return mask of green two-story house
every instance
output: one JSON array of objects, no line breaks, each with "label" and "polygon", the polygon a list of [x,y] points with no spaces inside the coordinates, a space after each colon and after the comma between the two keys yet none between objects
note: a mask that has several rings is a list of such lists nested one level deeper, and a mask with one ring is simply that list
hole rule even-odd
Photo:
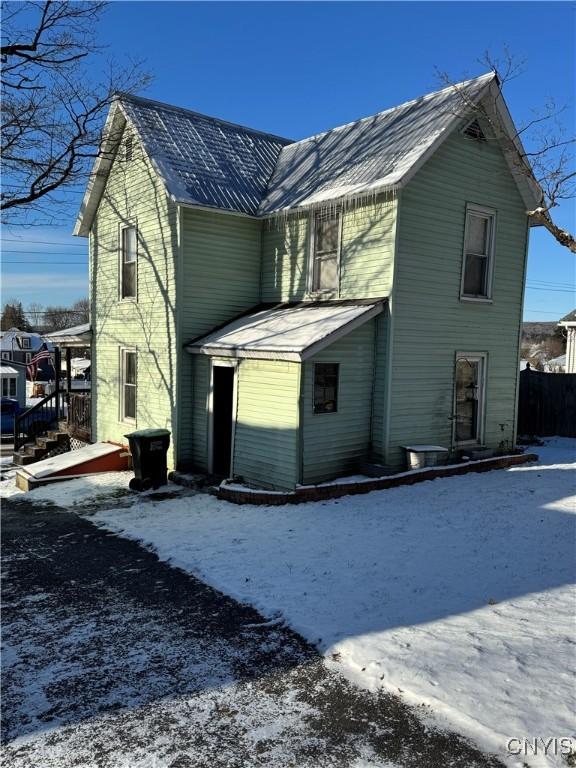
[{"label": "green two-story house", "polygon": [[93,342],[93,438],[125,444],[125,434],[137,428],[166,427],[172,432],[170,464],[232,478],[257,486],[284,490],[353,473],[366,461],[397,469],[405,465],[404,446],[429,443],[447,448],[453,458],[476,447],[510,448],[515,442],[519,345],[529,225],[527,211],[537,205],[538,190],[520,156],[518,141],[495,75],[490,74],[297,142],[149,100],[120,95],[112,107],[105,131],[106,150],[96,163],[74,231],[90,240],[90,289]]}]

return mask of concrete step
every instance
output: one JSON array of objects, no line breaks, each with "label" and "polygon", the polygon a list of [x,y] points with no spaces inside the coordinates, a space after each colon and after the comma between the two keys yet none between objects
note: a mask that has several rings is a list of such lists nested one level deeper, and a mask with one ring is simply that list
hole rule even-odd
[{"label": "concrete step", "polygon": [[37,459],[33,456],[29,455],[25,453],[18,452],[14,452],[12,458],[14,464],[19,466],[23,466],[28,465],[37,461]]},{"label": "concrete step", "polygon": [[36,440],[36,446],[42,449],[47,452],[58,446],[61,441],[57,439],[46,437],[37,437]]}]

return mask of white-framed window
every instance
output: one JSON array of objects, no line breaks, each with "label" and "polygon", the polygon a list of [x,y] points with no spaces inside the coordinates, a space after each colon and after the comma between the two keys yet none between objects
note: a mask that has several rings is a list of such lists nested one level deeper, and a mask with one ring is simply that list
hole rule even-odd
[{"label": "white-framed window", "polygon": [[342,211],[338,207],[336,210],[318,211],[313,214],[311,229],[311,253],[310,276],[310,289],[312,293],[328,292],[337,294],[339,287],[339,268],[341,244],[341,235]]},{"label": "white-framed window", "polygon": [[26,352],[25,355],[25,362],[27,365],[30,364],[30,363],[32,359],[32,353],[30,352]]},{"label": "white-framed window", "polygon": [[120,234],[120,272],[120,295],[121,299],[135,299],[137,296],[137,227],[133,225],[121,227]]},{"label": "white-framed window", "polygon": [[22,349],[31,349],[31,341],[29,337],[21,337],[21,343]]},{"label": "white-framed window", "polygon": [[16,380],[15,376],[8,378],[2,378],[2,397],[6,397],[15,398],[17,389]]},{"label": "white-framed window", "polygon": [[467,299],[490,299],[493,267],[496,220],[496,210],[469,204],[466,209],[463,262],[461,286],[461,297]]},{"label": "white-framed window", "polygon": [[1,359],[10,361],[11,359],[11,352],[7,351],[1,353]]},{"label": "white-framed window", "polygon": [[313,410],[315,414],[326,413],[334,413],[338,411],[338,397],[339,363],[316,363],[314,366],[314,393]]},{"label": "white-framed window", "polygon": [[454,442],[458,445],[479,444],[483,441],[486,394],[486,383],[487,357],[486,353],[474,353],[456,352],[454,386]]},{"label": "white-framed window", "polygon": [[120,348],[120,417],[123,422],[136,422],[137,394],[137,352],[133,349]]}]

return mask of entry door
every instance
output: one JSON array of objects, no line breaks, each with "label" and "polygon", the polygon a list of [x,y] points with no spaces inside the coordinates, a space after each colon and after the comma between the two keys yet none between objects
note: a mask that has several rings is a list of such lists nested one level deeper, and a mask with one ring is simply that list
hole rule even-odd
[{"label": "entry door", "polygon": [[481,442],[482,436],[482,424],[484,405],[485,358],[481,355],[473,355],[459,354],[456,359],[455,380],[455,442],[460,444]]},{"label": "entry door", "polygon": [[213,414],[213,435],[212,444],[213,448],[212,465],[214,474],[226,477],[230,476],[231,462],[233,415],[233,400],[235,367],[213,366],[213,398],[212,402]]}]

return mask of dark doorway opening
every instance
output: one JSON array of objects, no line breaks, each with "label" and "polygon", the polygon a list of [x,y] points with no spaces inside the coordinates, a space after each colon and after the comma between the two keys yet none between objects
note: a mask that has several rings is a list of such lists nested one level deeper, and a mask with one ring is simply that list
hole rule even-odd
[{"label": "dark doorway opening", "polygon": [[230,475],[231,463],[232,433],[233,401],[234,381],[235,369],[231,367],[215,366],[213,370],[213,474],[227,477]]}]

